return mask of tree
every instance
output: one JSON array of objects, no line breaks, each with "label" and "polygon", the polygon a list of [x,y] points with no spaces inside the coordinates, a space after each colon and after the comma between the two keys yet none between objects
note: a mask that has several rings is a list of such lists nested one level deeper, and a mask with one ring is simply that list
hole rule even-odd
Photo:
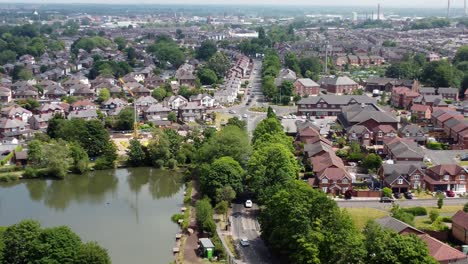
[{"label": "tree", "polygon": [[128,156],[128,161],[130,165],[135,166],[139,166],[144,165],[147,159],[144,151],[138,139],[131,139],[129,142],[129,147],[127,152]]},{"label": "tree", "polygon": [[159,129],[155,129],[153,133],[153,139],[149,141],[148,148],[148,152],[149,160],[154,166],[159,167],[163,166],[171,157],[170,143],[168,139],[167,134],[163,133],[163,131]]},{"label": "tree", "polygon": [[275,143],[271,143],[259,149],[255,150],[247,164],[247,170],[248,172],[246,178],[247,187],[253,192],[262,195],[266,193],[269,188],[273,188],[284,185],[297,178],[299,171],[299,167],[293,153],[282,144]]},{"label": "tree", "polygon": [[444,197],[443,199],[442,195],[440,195],[437,201],[437,206],[440,210],[443,206],[444,202]]},{"label": "tree", "polygon": [[431,223],[434,223],[437,219],[439,216],[439,212],[436,210],[431,210],[429,213],[429,217],[431,221]]},{"label": "tree", "polygon": [[28,143],[28,148],[27,152],[28,156],[28,160],[34,168],[35,167],[40,167],[42,164],[44,156],[42,145],[42,144],[43,143],[38,140],[33,140]]},{"label": "tree", "polygon": [[270,99],[274,98],[278,93],[278,90],[274,81],[274,78],[270,76],[268,76],[264,78],[262,84],[262,91],[265,96]]},{"label": "tree", "polygon": [[84,244],[79,247],[77,259],[75,263],[78,264],[110,264],[111,262],[110,258],[106,249],[105,249],[100,246],[95,242],[89,242]]},{"label": "tree", "polygon": [[320,60],[316,57],[304,57],[299,60],[299,65],[301,73],[301,75],[305,77],[310,78],[315,81],[317,81],[319,75],[322,71],[322,64]]},{"label": "tree", "polygon": [[298,74],[301,74],[301,70],[299,66],[299,61],[296,54],[291,52],[288,52],[285,54],[284,61],[285,66],[293,71]]},{"label": "tree", "polygon": [[220,52],[216,52],[208,61],[206,65],[206,68],[211,70],[215,72],[218,78],[218,79],[223,78],[228,69],[229,69],[230,63],[229,59],[224,54]]},{"label": "tree", "polygon": [[166,97],[167,93],[165,89],[161,88],[157,88],[152,91],[152,96],[159,101],[161,101]]},{"label": "tree", "polygon": [[211,199],[216,197],[216,190],[224,187],[225,186],[231,186],[236,193],[239,193],[243,191],[243,186],[242,184],[244,175],[244,171],[240,165],[239,162],[230,157],[222,157],[217,159],[210,165],[206,165],[202,166],[202,171],[200,177],[200,186],[203,193],[208,195]]},{"label": "tree", "polygon": [[178,39],[182,39],[186,36],[184,35],[182,30],[178,28],[177,30],[176,28],[176,38]]},{"label": "tree", "polygon": [[106,88],[102,88],[99,92],[98,98],[97,101],[101,103],[109,99],[110,97],[110,91]]},{"label": "tree", "polygon": [[211,58],[217,51],[216,43],[210,40],[207,40],[202,42],[200,47],[196,49],[196,56],[198,59],[207,60]]},{"label": "tree", "polygon": [[24,220],[17,224],[8,227],[3,234],[2,238],[4,245],[3,254],[3,258],[5,263],[29,263],[36,258],[37,252],[40,246],[39,242],[39,238],[41,231],[40,225],[37,221],[29,220]]},{"label": "tree", "polygon": [[439,61],[434,61],[427,63],[424,67],[422,72],[421,77],[422,82],[429,86],[436,87],[460,87],[463,76],[463,74],[446,60],[441,60]]},{"label": "tree", "polygon": [[39,236],[38,241],[40,244],[36,257],[39,260],[38,263],[74,263],[77,257],[77,250],[75,250],[81,246],[81,239],[69,228],[65,226],[61,226],[59,227],[47,228],[43,230]]},{"label": "tree", "polygon": [[468,61],[468,47],[466,44],[465,46],[459,47],[455,55],[453,60],[454,64],[458,64],[462,62]]},{"label": "tree", "polygon": [[205,68],[203,68],[198,70],[197,75],[203,85],[211,85],[217,83],[218,79],[216,74],[213,70]]},{"label": "tree", "polygon": [[124,37],[119,36],[114,39],[114,43],[117,44],[117,49],[121,51],[121,50],[125,49],[126,45],[126,41]]},{"label": "tree", "polygon": [[229,205],[230,204],[232,200],[236,198],[236,193],[233,188],[229,185],[225,186],[224,186],[221,188],[216,189],[216,197],[215,201],[218,203],[222,201],[227,201]]},{"label": "tree", "polygon": [[167,61],[168,62],[177,68],[185,62],[185,56],[183,52],[179,47],[170,37],[161,35],[157,37],[157,38],[154,44],[147,46],[147,52],[154,54],[159,61],[161,67],[165,67]]},{"label": "tree", "polygon": [[229,119],[228,120],[228,121],[226,125],[231,125],[236,126],[244,130],[246,129],[246,125],[247,125],[246,121],[242,120],[237,117],[233,117]]},{"label": "tree", "polygon": [[463,210],[464,212],[468,213],[468,202],[464,205]]},{"label": "tree", "polygon": [[69,147],[70,149],[70,154],[73,161],[72,168],[73,166],[73,171],[77,173],[83,173],[88,169],[89,159],[88,155],[82,146],[75,142],[72,142]]},{"label": "tree", "polygon": [[177,120],[177,114],[176,116],[175,112],[170,112],[167,117],[169,121],[174,122],[178,121]]},{"label": "tree", "polygon": [[364,263],[375,264],[410,263],[426,263],[435,264],[438,262],[429,255],[427,245],[419,238],[415,234],[401,235],[389,230],[383,230],[378,224],[373,221],[369,221],[366,225],[363,231],[365,238],[364,243],[367,253],[365,254]]},{"label": "tree", "polygon": [[133,125],[135,120],[134,111],[132,108],[125,108],[124,110],[123,108],[117,116],[116,129],[119,130],[131,130],[133,129]]},{"label": "tree", "polygon": [[267,110],[267,118],[277,118],[276,114],[271,106],[269,106]]},{"label": "tree", "polygon": [[392,195],[392,190],[390,188],[386,187],[385,186],[382,190],[382,193],[383,197],[391,197]]},{"label": "tree", "polygon": [[209,222],[213,221],[213,209],[210,203],[209,199],[205,198],[204,199],[198,200],[195,205],[197,223],[200,228],[205,231],[212,231],[210,225],[212,224]]},{"label": "tree", "polygon": [[361,259],[365,252],[362,241],[349,216],[340,210],[334,201],[327,198],[325,194],[312,188],[306,183],[299,181],[291,181],[266,199],[259,220],[262,230],[262,236],[272,250],[287,258],[288,263],[361,263]]},{"label": "tree", "polygon": [[255,144],[256,140],[262,136],[266,134],[271,134],[284,133],[283,129],[278,119],[274,118],[268,118],[263,120],[262,120],[257,126],[253,133],[253,136],[252,143]]},{"label": "tree", "polygon": [[376,171],[376,170],[380,168],[382,164],[382,160],[381,157],[376,154],[372,153],[365,157],[362,163],[362,166],[368,170]]}]

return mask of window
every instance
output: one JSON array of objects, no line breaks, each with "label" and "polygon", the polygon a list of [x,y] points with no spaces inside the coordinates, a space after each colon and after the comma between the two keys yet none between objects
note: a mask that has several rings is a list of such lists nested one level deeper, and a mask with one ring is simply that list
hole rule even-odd
[{"label": "window", "polygon": [[444,181],[448,181],[449,179],[449,175],[444,175]]},{"label": "window", "polygon": [[369,138],[369,134],[367,133],[365,133],[364,136],[364,138],[368,139]]},{"label": "window", "polygon": [[317,104],[317,108],[321,108],[321,104]]},{"label": "window", "polygon": [[400,178],[400,180],[399,178],[397,183],[401,185],[402,183],[403,185],[403,179]]},{"label": "window", "polygon": [[343,184],[348,184],[348,179],[344,178],[342,181]]},{"label": "window", "polygon": [[466,176],[464,175],[460,175],[460,181],[465,181],[466,180]]},{"label": "window", "polygon": [[325,193],[327,193],[328,187],[322,187],[322,191]]},{"label": "window", "polygon": [[328,180],[329,179],[326,178],[322,179],[322,183],[325,184],[329,183],[328,182]]},{"label": "window", "polygon": [[382,137],[383,135],[382,131],[379,131],[378,133],[378,137]]},{"label": "window", "polygon": [[410,136],[410,133],[405,133],[405,136],[408,137]]},{"label": "window", "polygon": [[420,179],[420,175],[414,175],[413,178],[415,180],[419,180]]},{"label": "window", "polygon": [[356,137],[356,133],[353,132],[352,134],[352,138],[355,138]]}]

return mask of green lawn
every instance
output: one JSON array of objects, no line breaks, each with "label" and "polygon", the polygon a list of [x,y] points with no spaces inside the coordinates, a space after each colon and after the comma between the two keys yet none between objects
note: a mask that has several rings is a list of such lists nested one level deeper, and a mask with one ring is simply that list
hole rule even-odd
[{"label": "green lawn", "polygon": [[454,205],[446,205],[448,206],[444,206],[440,209],[439,210],[437,206],[429,207],[425,207],[428,213],[428,215],[431,210],[436,210],[440,213],[438,214],[451,213],[455,213],[459,210],[462,210],[463,208],[463,206],[461,204],[460,206]]},{"label": "green lawn", "polygon": [[356,226],[359,230],[363,229],[367,222],[367,221],[372,220],[378,219],[384,217],[388,215],[388,213],[384,211],[372,208],[346,208],[345,210],[349,213]]},{"label": "green lawn", "polygon": [[460,160],[459,165],[463,167],[464,166],[468,166],[468,161],[461,161]]}]

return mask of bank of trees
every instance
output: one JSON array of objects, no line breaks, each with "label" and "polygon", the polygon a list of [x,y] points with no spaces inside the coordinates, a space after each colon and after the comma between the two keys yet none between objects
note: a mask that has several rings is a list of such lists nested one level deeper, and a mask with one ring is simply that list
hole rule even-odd
[{"label": "bank of trees", "polygon": [[91,37],[84,37],[80,38],[73,43],[71,47],[72,52],[76,54],[77,54],[80,49],[82,49],[90,53],[93,49],[97,48],[102,49],[109,47],[113,44],[113,42],[100,36],[93,36]]},{"label": "bank of trees", "polygon": [[4,231],[0,231],[0,263],[59,263],[82,264],[98,263],[101,264],[110,264],[111,260],[106,250],[94,242],[83,243],[79,236],[76,235],[70,228],[63,226],[48,228],[42,228],[38,221],[25,220],[17,224],[7,227]]},{"label": "bank of trees", "polygon": [[147,47],[147,52],[154,54],[159,61],[159,67],[164,67],[168,61],[173,67],[177,68],[183,64],[185,60],[185,56],[184,53],[177,43],[173,41],[170,37],[165,35],[161,35],[156,38],[155,42]]},{"label": "bank of trees", "polygon": [[59,115],[53,118],[49,121],[49,125],[47,129],[47,134],[53,139],[61,139],[70,143],[74,142],[83,148],[88,156],[91,158],[96,158],[95,167],[97,169],[114,168],[114,162],[117,158],[116,147],[112,141],[108,132],[104,127],[101,121],[97,120],[92,120],[86,121],[82,119],[74,119],[68,120]]}]

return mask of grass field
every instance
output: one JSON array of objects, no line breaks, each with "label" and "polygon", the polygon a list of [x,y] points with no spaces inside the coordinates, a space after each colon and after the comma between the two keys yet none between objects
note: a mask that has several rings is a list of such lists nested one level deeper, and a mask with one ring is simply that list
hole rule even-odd
[{"label": "grass field", "polygon": [[378,219],[384,217],[388,215],[388,213],[384,211],[372,208],[346,208],[345,210],[349,213],[356,226],[359,230],[363,229],[367,222],[367,221],[372,220]]},{"label": "grass field", "polygon": [[459,165],[463,167],[464,166],[468,166],[468,161],[461,161],[460,160]]},{"label": "grass field", "polygon": [[446,205],[448,206],[444,206],[440,209],[439,210],[437,206],[429,207],[425,207],[428,213],[428,215],[431,210],[436,210],[440,213],[438,214],[451,213],[455,213],[459,210],[462,210],[463,208],[463,206],[461,204],[460,206],[454,205]]}]

